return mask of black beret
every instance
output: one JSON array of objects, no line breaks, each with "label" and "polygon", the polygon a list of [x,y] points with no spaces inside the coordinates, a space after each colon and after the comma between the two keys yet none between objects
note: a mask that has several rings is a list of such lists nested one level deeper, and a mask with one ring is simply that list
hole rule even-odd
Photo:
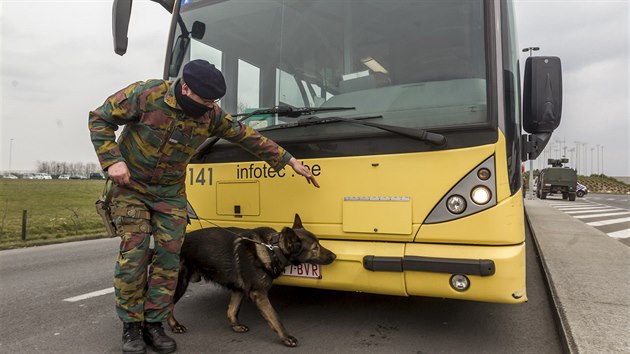
[{"label": "black beret", "polygon": [[186,64],[183,69],[183,80],[195,94],[205,99],[218,99],[224,96],[226,92],[226,85],[225,80],[220,70],[219,70],[212,64],[205,60],[197,59]]}]

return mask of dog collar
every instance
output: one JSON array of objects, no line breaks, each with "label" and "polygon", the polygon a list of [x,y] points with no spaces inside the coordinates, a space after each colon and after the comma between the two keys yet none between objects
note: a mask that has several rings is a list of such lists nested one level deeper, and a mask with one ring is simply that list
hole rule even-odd
[{"label": "dog collar", "polygon": [[272,255],[280,264],[285,265],[289,264],[288,260],[282,252],[282,251],[280,247],[280,233],[276,233],[272,235],[270,244],[271,246]]}]

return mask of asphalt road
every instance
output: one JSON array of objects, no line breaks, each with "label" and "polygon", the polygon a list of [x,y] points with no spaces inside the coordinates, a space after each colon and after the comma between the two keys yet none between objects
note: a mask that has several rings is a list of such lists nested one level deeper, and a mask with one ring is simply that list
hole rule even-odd
[{"label": "asphalt road", "polygon": [[[561,353],[562,348],[536,254],[530,245],[528,252],[528,303],[519,305],[505,305],[420,297],[409,298],[285,287],[272,288],[271,300],[288,330],[299,340],[299,346],[293,349],[284,347],[250,302],[244,304],[239,318],[251,328],[247,334],[232,333],[225,316],[229,295],[225,290],[203,283],[192,284],[186,296],[176,307],[177,320],[188,327],[188,334],[173,335],[178,342],[179,353],[350,353]],[[0,353],[120,353],[121,325],[115,314],[111,290],[113,266],[118,244],[115,238],[0,252],[0,322],[2,329]],[[104,289],[105,294],[71,302],[63,300]]]},{"label": "asphalt road", "polygon": [[546,202],[558,209],[576,218],[615,239],[626,246],[630,246],[630,195],[600,194],[592,194],[588,193],[584,198],[577,198],[574,202],[563,200],[557,194],[547,198]]},{"label": "asphalt road", "polygon": [[630,195],[608,194],[594,194],[588,193],[583,199],[622,209],[630,210]]}]

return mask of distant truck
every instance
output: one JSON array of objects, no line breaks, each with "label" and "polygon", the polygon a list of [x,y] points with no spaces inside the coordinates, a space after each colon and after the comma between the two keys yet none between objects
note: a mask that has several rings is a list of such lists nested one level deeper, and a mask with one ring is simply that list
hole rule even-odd
[{"label": "distant truck", "polygon": [[562,167],[563,163],[568,163],[568,158],[564,158],[560,159],[548,159],[548,164],[552,166],[541,171],[537,180],[536,191],[538,198],[545,200],[548,194],[561,194],[563,199],[571,201],[575,201],[576,197],[577,175],[576,171],[568,167]]}]

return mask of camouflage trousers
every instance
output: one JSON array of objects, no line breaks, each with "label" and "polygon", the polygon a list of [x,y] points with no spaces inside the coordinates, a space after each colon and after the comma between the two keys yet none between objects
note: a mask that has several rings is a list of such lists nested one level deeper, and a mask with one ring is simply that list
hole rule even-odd
[{"label": "camouflage trousers", "polygon": [[[173,197],[158,197],[159,190],[142,192],[113,185],[112,214],[118,234],[121,238],[120,250],[115,267],[114,282],[117,314],[123,322],[145,321],[150,322],[163,322],[170,311],[172,299],[177,283],[179,267],[179,254],[183,241],[187,223],[186,200],[184,194]],[[154,253],[150,249],[151,234],[154,240]]]}]

